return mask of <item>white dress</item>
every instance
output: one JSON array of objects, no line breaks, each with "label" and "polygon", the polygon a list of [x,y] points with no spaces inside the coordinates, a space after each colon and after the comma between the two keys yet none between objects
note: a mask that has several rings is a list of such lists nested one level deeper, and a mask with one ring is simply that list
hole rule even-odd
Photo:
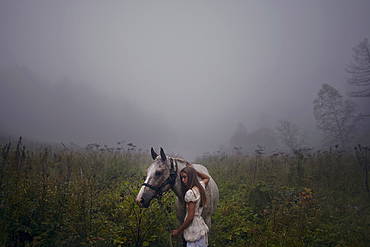
[{"label": "white dress", "polygon": [[[200,207],[200,194],[197,188],[192,188],[194,189],[189,189],[186,193],[184,199],[186,203],[186,212],[185,219],[187,218],[188,214],[188,203],[191,202],[195,202],[195,207],[194,218],[190,225],[183,232],[185,240],[188,242],[194,242],[198,240],[202,237],[206,235],[209,230],[208,226],[205,224],[204,220],[201,216],[204,207]],[[205,188],[205,185],[203,181],[200,181],[201,185]]]}]

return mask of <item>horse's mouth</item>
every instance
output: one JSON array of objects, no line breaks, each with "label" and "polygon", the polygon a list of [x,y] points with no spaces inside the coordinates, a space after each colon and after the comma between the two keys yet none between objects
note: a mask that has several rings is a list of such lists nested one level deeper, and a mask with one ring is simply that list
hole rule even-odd
[{"label": "horse's mouth", "polygon": [[151,200],[148,200],[148,201],[142,198],[139,200],[137,200],[138,205],[141,207],[148,208],[150,204]]}]

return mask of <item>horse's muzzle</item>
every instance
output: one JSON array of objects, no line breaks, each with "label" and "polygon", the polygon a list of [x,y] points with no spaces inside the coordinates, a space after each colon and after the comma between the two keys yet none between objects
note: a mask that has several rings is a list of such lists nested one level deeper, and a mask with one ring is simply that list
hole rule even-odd
[{"label": "horse's muzzle", "polygon": [[140,199],[136,200],[139,206],[141,207],[148,208],[150,204],[152,197],[146,193],[144,193]]}]

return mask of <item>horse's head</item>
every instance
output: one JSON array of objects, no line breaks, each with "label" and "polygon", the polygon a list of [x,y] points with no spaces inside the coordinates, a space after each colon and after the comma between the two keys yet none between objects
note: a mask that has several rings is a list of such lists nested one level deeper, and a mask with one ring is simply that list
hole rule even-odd
[{"label": "horse's head", "polygon": [[167,157],[163,149],[160,149],[160,155],[157,154],[152,147],[151,150],[152,157],[154,161],[147,170],[146,175],[146,179],[137,196],[136,201],[139,206],[147,208],[150,204],[150,201],[159,194],[169,190],[175,181],[176,176],[172,159]]}]

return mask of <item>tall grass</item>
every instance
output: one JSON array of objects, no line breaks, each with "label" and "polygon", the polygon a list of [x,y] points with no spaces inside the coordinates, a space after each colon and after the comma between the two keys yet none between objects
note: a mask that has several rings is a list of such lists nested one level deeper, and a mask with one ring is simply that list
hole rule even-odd
[{"label": "tall grass", "polygon": [[[154,201],[148,209],[139,208],[134,200],[141,186],[146,169],[151,162],[150,156],[137,150],[133,144],[128,144],[125,148],[121,142],[115,149],[98,144],[92,144],[83,149],[70,148],[56,149],[43,146],[31,150],[24,146],[21,137],[17,144],[6,143],[0,147],[0,246],[167,246],[169,233],[167,224],[160,205]],[[326,152],[310,150],[301,150],[292,155],[278,153],[269,157],[258,151],[255,155],[249,156],[238,154],[217,154],[200,157],[197,162],[206,166],[218,185],[220,192],[220,201],[213,217],[210,246],[366,246],[370,241],[370,200],[366,175],[369,149],[361,147],[361,153],[346,153],[333,150]],[[173,193],[168,193],[163,199],[170,227],[177,229]]]},{"label": "tall grass", "polygon": [[370,241],[370,198],[366,188],[365,165],[360,163],[356,155],[333,150],[326,152],[307,150],[301,150],[292,155],[276,154],[266,158],[260,152],[253,156],[219,154],[201,157],[198,162],[206,165],[213,176],[218,183],[220,191],[220,201],[218,209],[213,217],[212,241],[211,246],[346,246],[366,246]]},{"label": "tall grass", "polygon": [[[142,183],[142,171],[150,162],[150,156],[136,152],[130,144],[127,149],[108,150],[96,145],[85,150],[74,151],[66,149],[55,151],[48,147],[42,147],[34,152],[28,151],[22,144],[20,138],[16,147],[12,148],[10,143],[3,145],[1,149],[2,153],[0,181],[0,246],[80,246],[84,245],[105,246],[146,246],[150,243],[161,243],[163,233],[157,231],[166,227],[158,204],[154,203],[150,209],[144,210],[138,207],[134,201],[135,197]],[[164,199],[165,205],[169,207],[170,194]]]}]

